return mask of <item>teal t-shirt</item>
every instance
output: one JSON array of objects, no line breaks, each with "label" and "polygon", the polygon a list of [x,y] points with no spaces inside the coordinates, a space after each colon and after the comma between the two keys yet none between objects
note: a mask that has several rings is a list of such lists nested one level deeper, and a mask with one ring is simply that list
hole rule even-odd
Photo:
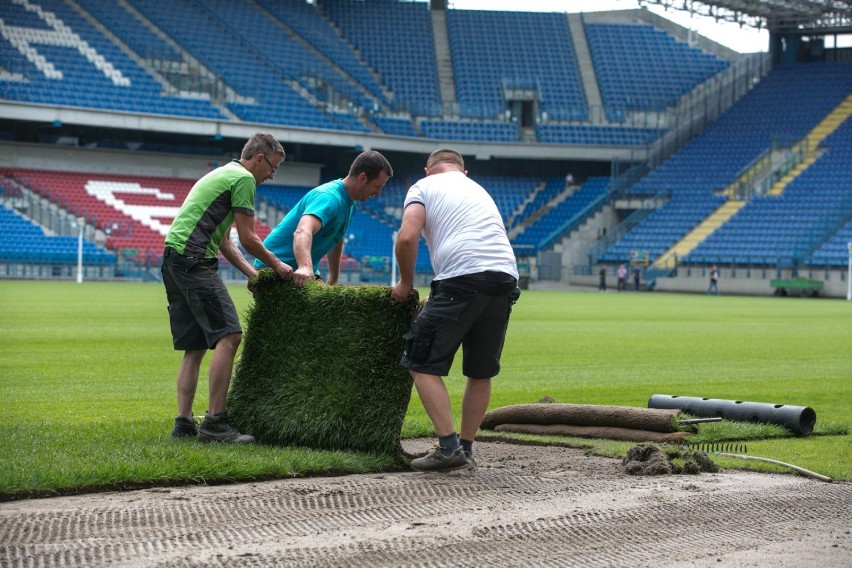
[{"label": "teal t-shirt", "polygon": [[[293,248],[293,235],[303,215],[313,215],[320,220],[322,227],[313,237],[311,251],[312,262],[316,272],[320,259],[336,246],[344,237],[356,209],[355,203],[349,196],[341,178],[322,185],[310,191],[289,211],[285,217],[270,233],[264,241],[264,245],[279,259],[296,269],[296,261]],[[267,266],[259,260],[254,260],[255,267],[260,268]]]},{"label": "teal t-shirt", "polygon": [[256,183],[252,174],[238,161],[233,161],[208,173],[196,182],[176,215],[165,240],[165,245],[174,249],[181,254],[211,258],[216,258],[225,234],[234,223],[234,211],[254,215]]}]

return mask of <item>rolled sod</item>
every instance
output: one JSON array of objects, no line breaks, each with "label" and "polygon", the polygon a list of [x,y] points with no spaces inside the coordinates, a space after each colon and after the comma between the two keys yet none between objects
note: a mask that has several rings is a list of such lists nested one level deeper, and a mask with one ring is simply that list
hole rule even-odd
[{"label": "rolled sod", "polygon": [[303,289],[281,279],[271,270],[263,270],[252,282],[255,288],[254,300],[248,311],[242,351],[237,363],[227,403],[233,424],[262,443],[303,446],[334,450],[353,450],[380,453],[401,453],[400,435],[412,388],[411,376],[400,364],[404,343],[402,337],[409,329],[412,310],[418,306],[417,291],[404,305],[391,300],[389,287],[369,286],[330,286],[308,281]]},{"label": "rolled sod", "polygon": [[492,429],[501,424],[555,425],[559,424],[588,427],[610,427],[668,433],[677,431],[674,424],[676,417],[680,414],[679,410],[664,410],[635,407],[548,403],[542,404],[520,404],[497,408],[486,413],[481,424],[482,429]]},{"label": "rolled sod", "polygon": [[587,438],[602,438],[614,440],[642,442],[680,442],[685,440],[688,432],[672,432],[666,433],[630,428],[624,428],[608,426],[579,426],[567,424],[506,424],[495,425],[494,430],[500,432],[506,432],[541,435],[551,435]]}]

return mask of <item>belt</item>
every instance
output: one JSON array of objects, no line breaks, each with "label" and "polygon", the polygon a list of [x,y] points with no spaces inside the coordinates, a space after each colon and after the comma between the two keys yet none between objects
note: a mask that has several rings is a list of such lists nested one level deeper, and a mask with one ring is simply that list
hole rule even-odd
[{"label": "belt", "polygon": [[205,260],[209,261],[216,260],[216,258],[209,259],[205,257],[196,255],[187,255],[177,252],[174,248],[170,247],[165,247],[164,254],[164,258],[172,256],[179,256],[190,259],[198,259]]},{"label": "belt", "polygon": [[448,286],[479,292],[489,296],[499,296],[512,293],[517,286],[517,281],[512,275],[497,271],[485,271],[483,272],[459,276],[436,282],[441,282]]}]

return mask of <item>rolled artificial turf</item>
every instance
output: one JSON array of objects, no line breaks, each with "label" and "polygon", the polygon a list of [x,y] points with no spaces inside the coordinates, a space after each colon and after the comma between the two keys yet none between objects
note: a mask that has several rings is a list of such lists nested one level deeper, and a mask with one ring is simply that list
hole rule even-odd
[{"label": "rolled artificial turf", "polygon": [[254,435],[260,443],[303,446],[334,450],[354,450],[381,453],[401,453],[400,434],[411,395],[412,383],[409,373],[400,364],[404,343],[402,337],[409,327],[413,311],[418,305],[417,291],[413,292],[408,302],[400,304],[390,298],[390,287],[368,286],[331,286],[309,281],[302,289],[280,278],[272,271],[264,270],[256,277],[254,299],[249,308],[241,355],[236,365],[228,402],[232,422],[243,432]]}]

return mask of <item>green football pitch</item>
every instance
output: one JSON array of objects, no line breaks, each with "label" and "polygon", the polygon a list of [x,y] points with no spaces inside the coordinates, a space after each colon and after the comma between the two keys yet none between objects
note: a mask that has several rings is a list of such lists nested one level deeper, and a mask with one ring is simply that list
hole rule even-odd
[{"label": "green football pitch", "polygon": [[[203,445],[168,438],[175,412],[175,378],[181,354],[172,351],[164,291],[161,284],[23,281],[0,281],[3,323],[0,327],[0,433],[0,498],[125,487],[274,478],[295,475],[364,472],[396,467],[388,456],[265,446],[232,447]],[[748,453],[791,463],[840,479],[852,480],[852,438],[847,434],[852,417],[852,304],[843,300],[571,291],[525,290],[513,313],[504,351],[502,372],[494,381],[491,407],[539,401],[545,395],[563,403],[645,406],[654,393],[810,406],[817,414],[815,435],[803,438],[773,436],[748,442]],[[404,437],[433,435],[430,424],[415,393],[402,428]],[[573,439],[565,443],[585,444],[604,454],[621,455],[629,445]],[[447,380],[456,411],[464,384],[458,360]],[[231,286],[231,294],[243,314],[252,298],[244,286]],[[206,402],[206,377],[203,373],[196,400],[195,414],[203,413]],[[723,461],[723,467],[766,468],[762,463]]]}]

